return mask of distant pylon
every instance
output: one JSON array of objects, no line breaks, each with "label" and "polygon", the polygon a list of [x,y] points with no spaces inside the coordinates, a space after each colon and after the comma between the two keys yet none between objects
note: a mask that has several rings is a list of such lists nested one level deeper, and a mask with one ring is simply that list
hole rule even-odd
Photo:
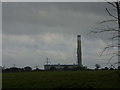
[{"label": "distant pylon", "polygon": [[49,58],[46,58],[46,63],[48,66],[49,62]]}]

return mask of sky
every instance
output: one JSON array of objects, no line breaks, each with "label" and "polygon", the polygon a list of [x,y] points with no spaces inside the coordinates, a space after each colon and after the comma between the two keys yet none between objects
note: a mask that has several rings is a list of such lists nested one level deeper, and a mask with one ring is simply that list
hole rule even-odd
[{"label": "sky", "polygon": [[117,1],[115,0],[0,0],[3,2],[104,2],[109,1],[110,2]]},{"label": "sky", "polygon": [[[45,64],[46,64],[47,58],[49,58],[49,64],[77,64],[77,35],[81,34],[82,54],[82,63],[83,65],[88,67],[89,68],[95,68],[95,64],[99,64],[102,66],[100,67],[110,66],[107,63],[110,56],[106,56],[106,53],[104,56],[100,57],[100,53],[104,48],[110,41],[107,39],[114,35],[110,33],[94,34],[87,34],[91,31],[95,31],[98,28],[113,27],[117,24],[115,23],[103,24],[96,24],[99,22],[105,20],[111,19],[111,18],[107,13],[104,8],[108,8],[113,11],[112,6],[111,7],[108,3],[102,2],[104,3],[98,2],[3,2],[2,5],[2,32],[0,32],[0,35],[2,35],[2,65],[6,67],[11,67],[14,63],[16,67],[20,67],[31,66],[33,69],[37,66],[42,69],[43,69]],[[117,62],[117,58],[113,58],[112,63],[113,63]],[[112,51],[116,50],[116,48],[115,47]]]},{"label": "sky", "polygon": [[[105,2],[105,0],[0,0],[3,2]],[[106,0],[109,1],[114,1],[112,0]]]}]

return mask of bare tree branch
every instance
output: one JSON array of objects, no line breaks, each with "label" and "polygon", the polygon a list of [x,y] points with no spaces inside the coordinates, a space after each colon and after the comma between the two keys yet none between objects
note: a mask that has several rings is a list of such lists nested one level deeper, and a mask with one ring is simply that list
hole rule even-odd
[{"label": "bare tree branch", "polygon": [[[120,47],[120,45],[116,45],[110,44],[104,48],[100,55],[101,56],[103,56],[104,52],[108,50],[116,47]],[[110,53],[114,55],[115,54],[119,55],[116,53]]]},{"label": "bare tree branch", "polygon": [[110,2],[106,2],[108,3],[114,7],[117,8],[117,6]]},{"label": "bare tree branch", "polygon": [[102,21],[97,24],[100,24],[110,22],[117,22],[117,20],[104,20],[106,21]]},{"label": "bare tree branch", "polygon": [[100,31],[92,31],[88,34],[93,33],[99,33],[112,31],[116,32],[114,31],[118,32],[120,30],[112,29],[97,29]]},{"label": "bare tree branch", "polygon": [[[113,39],[111,40],[118,38],[119,36],[120,38],[120,35],[115,35],[117,36],[113,36],[113,37],[109,39]],[[117,39],[117,40],[118,40],[119,39]]]},{"label": "bare tree branch", "polygon": [[107,13],[111,16],[116,19],[119,19],[117,17],[111,14],[107,8],[106,9]]}]

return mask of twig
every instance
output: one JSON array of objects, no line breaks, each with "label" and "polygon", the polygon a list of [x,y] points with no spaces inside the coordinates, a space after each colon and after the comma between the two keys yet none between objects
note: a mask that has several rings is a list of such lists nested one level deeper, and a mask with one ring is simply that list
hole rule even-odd
[{"label": "twig", "polygon": [[111,14],[107,8],[106,9],[107,13],[111,16],[116,19],[118,19],[118,18]]}]

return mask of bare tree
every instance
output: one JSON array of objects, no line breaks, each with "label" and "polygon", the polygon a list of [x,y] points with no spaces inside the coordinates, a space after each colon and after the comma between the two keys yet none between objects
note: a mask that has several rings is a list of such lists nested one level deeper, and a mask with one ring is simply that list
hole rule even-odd
[{"label": "bare tree", "polygon": [[100,66],[99,64],[95,64],[96,69],[95,67],[95,69],[97,70],[101,67]]},{"label": "bare tree", "polygon": [[[105,53],[105,52],[110,50],[112,48],[118,48],[118,50],[113,52],[111,52],[111,56],[109,60],[110,62],[112,58],[118,56],[118,60],[117,65],[118,63],[118,69],[120,66],[120,1],[118,0],[114,2],[106,2],[110,5],[111,5],[116,13],[116,14],[111,12],[111,10],[107,8],[106,7],[106,11],[111,18],[110,20],[106,20],[99,22],[99,24],[110,23],[108,22],[113,22],[117,24],[117,27],[113,27],[111,28],[107,27],[107,29],[99,29],[96,31],[91,31],[91,33],[100,33],[111,32],[116,33],[112,36],[111,36],[110,40],[111,38],[111,43],[106,46],[101,53],[100,57],[101,56]],[[112,63],[111,65],[113,65]]]}]

